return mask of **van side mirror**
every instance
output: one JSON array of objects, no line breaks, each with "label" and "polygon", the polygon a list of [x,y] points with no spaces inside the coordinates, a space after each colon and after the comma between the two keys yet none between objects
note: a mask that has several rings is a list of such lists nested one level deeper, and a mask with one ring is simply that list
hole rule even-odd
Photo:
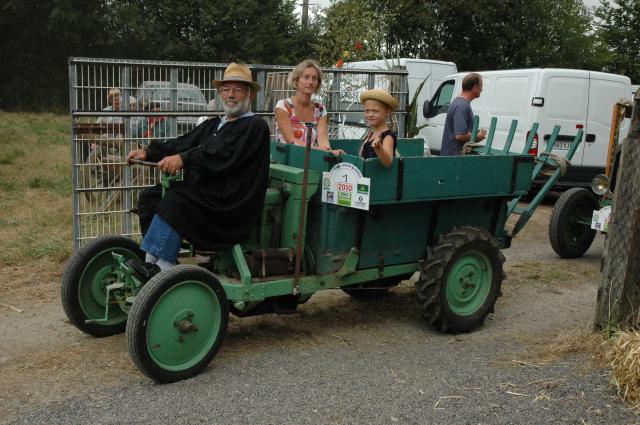
[{"label": "van side mirror", "polygon": [[424,118],[430,118],[433,116],[432,111],[431,105],[429,100],[426,100],[423,105],[423,114]]}]

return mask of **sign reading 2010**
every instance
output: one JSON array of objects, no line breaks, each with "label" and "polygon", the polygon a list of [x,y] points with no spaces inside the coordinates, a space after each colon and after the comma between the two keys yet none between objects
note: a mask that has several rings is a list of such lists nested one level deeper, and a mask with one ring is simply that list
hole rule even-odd
[{"label": "sign reading 2010", "polygon": [[322,180],[322,201],[327,203],[365,210],[369,210],[370,179],[363,177],[361,172],[357,167],[350,163],[343,162],[335,165],[329,172],[324,172]]}]

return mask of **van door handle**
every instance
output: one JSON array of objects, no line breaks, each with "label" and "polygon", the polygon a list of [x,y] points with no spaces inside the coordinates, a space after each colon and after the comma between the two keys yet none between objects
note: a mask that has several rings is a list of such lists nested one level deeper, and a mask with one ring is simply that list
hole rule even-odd
[{"label": "van door handle", "polygon": [[596,135],[594,134],[587,134],[585,139],[587,143],[594,143],[596,139]]}]

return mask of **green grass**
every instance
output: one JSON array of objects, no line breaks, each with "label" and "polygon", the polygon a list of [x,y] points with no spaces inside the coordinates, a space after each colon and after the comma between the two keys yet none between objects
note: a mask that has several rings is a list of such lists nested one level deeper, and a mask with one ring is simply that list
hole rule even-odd
[{"label": "green grass", "polygon": [[72,247],[71,170],[70,146],[71,140],[69,115],[21,113],[8,113],[0,112],[0,206],[0,263],[6,265],[19,264],[47,257],[57,261],[62,261],[70,255]]},{"label": "green grass", "polygon": [[25,141],[29,141],[29,144],[24,146],[33,148],[50,145],[58,145],[69,146],[71,125],[70,118],[66,115],[23,113],[0,113],[0,132],[2,143],[6,143],[21,146]]},{"label": "green grass", "polygon": [[24,156],[24,152],[22,150],[18,149],[14,149],[14,150],[8,152],[0,156],[0,165],[10,165],[14,163],[16,159],[20,158]]}]

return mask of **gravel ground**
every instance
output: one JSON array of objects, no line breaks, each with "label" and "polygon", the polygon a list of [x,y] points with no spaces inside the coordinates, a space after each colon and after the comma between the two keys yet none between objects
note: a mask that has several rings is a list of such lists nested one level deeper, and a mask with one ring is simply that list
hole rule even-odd
[{"label": "gravel ground", "polygon": [[[122,335],[99,340],[88,338],[64,322],[57,304],[36,306],[28,317],[1,311],[0,320],[23,318],[3,339],[12,342],[5,354],[0,354],[0,379],[14,379],[3,387],[12,390],[0,396],[1,422],[25,424],[205,423],[210,424],[439,424],[635,424],[640,420],[624,406],[617,396],[607,371],[589,365],[589,353],[579,352],[553,362],[541,361],[547,343],[562,330],[585,328],[594,313],[599,263],[604,238],[600,236],[585,258],[573,262],[557,259],[546,241],[546,223],[550,209],[545,206],[520,239],[506,252],[509,278],[503,283],[504,295],[496,305],[496,311],[477,332],[455,336],[440,334],[428,328],[419,316],[410,284],[405,282],[384,299],[365,303],[353,300],[338,290],[315,295],[297,314],[232,320],[230,331],[219,354],[201,376],[174,384],[158,385],[143,377],[130,363]],[[563,279],[564,272],[585,278]],[[561,281],[547,279],[553,271]]]}]

